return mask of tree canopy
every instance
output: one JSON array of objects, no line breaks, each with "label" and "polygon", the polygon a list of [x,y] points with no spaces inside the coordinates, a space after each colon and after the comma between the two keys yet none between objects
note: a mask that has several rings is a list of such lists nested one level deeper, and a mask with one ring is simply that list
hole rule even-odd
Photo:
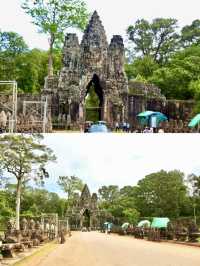
[{"label": "tree canopy", "polygon": [[44,145],[40,143],[42,136],[36,135],[13,135],[5,135],[0,137],[0,167],[4,174],[1,178],[3,180],[7,173],[14,177],[16,181],[16,229],[19,230],[19,225],[20,209],[22,188],[28,183],[31,179],[40,184],[44,184],[45,178],[49,177],[48,173],[45,168],[46,163],[49,161],[55,161],[55,157],[52,150]]},{"label": "tree canopy", "polygon": [[48,72],[50,76],[53,75],[53,52],[54,44],[60,44],[64,39],[64,34],[66,30],[70,27],[75,27],[82,30],[84,29],[88,20],[88,15],[86,7],[85,2],[81,0],[34,0],[36,1],[28,0],[23,0],[22,8],[24,9],[26,13],[32,17],[32,21],[38,28],[40,33],[48,34],[49,46],[50,47],[49,54],[49,63]]},{"label": "tree canopy", "polygon": [[172,52],[173,52],[177,49],[179,41],[179,37],[176,32],[177,24],[177,20],[170,18],[164,19],[166,18],[155,18],[151,23],[144,19],[137,20],[135,24],[131,26],[129,26],[127,31],[129,39],[133,42],[134,46],[135,52],[143,55],[144,56],[152,56],[153,60],[161,65],[167,61]]},{"label": "tree canopy", "polygon": [[157,18],[150,22],[144,19],[137,20],[134,25],[129,26],[127,32],[130,42],[130,47],[127,56],[131,54],[132,48],[134,51],[134,55],[127,59],[128,63],[125,67],[128,79],[136,79],[138,75],[143,78],[148,83],[158,86],[167,99],[188,100],[195,100],[196,104],[194,109],[195,113],[200,110],[199,77],[200,62],[199,58],[200,28],[200,20],[194,20],[191,25],[187,25],[180,29],[178,26],[177,20],[172,18]]}]

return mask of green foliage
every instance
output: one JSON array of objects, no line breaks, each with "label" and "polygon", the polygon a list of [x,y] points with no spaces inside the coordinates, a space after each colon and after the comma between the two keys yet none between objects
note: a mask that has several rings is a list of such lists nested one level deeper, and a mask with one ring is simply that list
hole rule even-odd
[{"label": "green foliage", "polygon": [[153,73],[152,77],[149,78],[149,81],[161,88],[162,92],[167,98],[184,99],[188,100],[189,99],[194,99],[196,93],[193,86],[191,90],[191,82],[199,80],[200,74],[200,47],[190,47],[176,53],[171,59],[169,63],[165,66],[160,68]]},{"label": "green foliage", "polygon": [[98,109],[94,110],[91,108],[99,108],[100,104],[100,101],[98,96],[96,92],[95,93],[95,88],[93,84],[89,89],[89,91],[86,97],[85,101],[86,111],[87,109],[86,115],[86,119],[87,121],[91,121],[95,122],[99,120],[99,111]]},{"label": "green foliage", "polygon": [[[162,171],[148,175],[139,181],[137,186],[126,186],[120,189],[118,186],[112,185],[99,187],[99,208],[104,211],[106,219],[111,220],[119,226],[126,222],[136,225],[141,218],[150,220],[155,216],[168,217],[172,219],[183,217],[192,217],[194,205],[198,216],[200,213],[200,177],[192,174],[188,178],[187,188],[184,178],[184,174],[177,170],[167,172],[162,170]],[[43,189],[34,188],[26,186],[22,188],[21,201],[21,216],[25,216],[32,217],[39,216],[43,213],[58,213],[59,217],[65,217],[67,211],[76,200],[77,192],[83,191],[83,182],[78,177],[60,177],[58,182],[63,190],[67,193],[68,197],[65,199],[61,198],[56,194]],[[14,216],[16,192],[16,185],[10,184],[0,191],[0,223],[4,223],[10,217]]]},{"label": "green foliage", "polygon": [[[14,32],[0,32],[0,80],[16,80],[17,78],[18,73],[19,69],[19,64],[18,62],[20,57],[28,52],[28,48],[26,44],[21,36]],[[1,87],[1,90],[5,88]]]},{"label": "green foliage", "polygon": [[179,171],[173,171],[167,172],[162,170],[162,171],[148,175],[143,179],[139,181],[137,186],[135,189],[135,203],[137,208],[140,212],[142,216],[156,216],[161,217],[166,216],[171,218],[180,216],[182,214],[181,212],[184,207],[184,205],[188,204],[187,197],[187,189],[184,183],[184,175]]},{"label": "green foliage", "polygon": [[137,20],[134,25],[129,27],[127,31],[129,39],[133,42],[136,53],[141,54],[144,56],[151,56],[155,61],[161,65],[166,62],[171,54],[177,49],[178,45],[179,37],[176,32],[177,24],[177,20],[170,18],[156,18],[151,23],[144,19]]},{"label": "green foliage", "polygon": [[187,47],[193,45],[199,45],[200,43],[200,20],[196,19],[198,20],[194,20],[191,25],[184,26],[181,32],[181,40],[183,44],[183,46]]},{"label": "green foliage", "polygon": [[[61,198],[55,193],[50,192],[46,190],[36,188],[26,187],[22,195],[21,200],[21,216],[30,217],[37,217],[44,213],[58,213],[58,216],[61,218],[65,216],[67,208],[67,200]],[[15,216],[15,200],[16,194],[10,186],[8,188],[0,191],[0,225],[4,226],[8,219]]]},{"label": "green foliage", "polygon": [[[42,136],[38,135],[4,135],[0,137],[0,167],[5,175],[8,173],[14,177],[17,183],[16,188],[16,228],[18,231],[19,227],[20,208],[21,202],[21,196],[24,187],[30,180],[34,180],[37,184],[44,184],[44,180],[49,177],[48,173],[45,168],[46,163],[50,161],[55,161],[55,157],[52,150],[44,145],[40,143]],[[0,179],[4,179],[4,175],[2,175]]]},{"label": "green foliage", "polygon": [[75,27],[82,30],[84,29],[87,23],[88,19],[88,15],[84,1],[80,0],[38,0],[34,1],[30,0],[22,0],[22,7],[28,15],[32,16],[32,21],[38,28],[40,33],[48,34],[49,40],[50,49],[49,56],[49,65],[48,67],[49,75],[53,75],[53,67],[52,63],[53,59],[52,57],[55,43],[58,48],[60,45],[64,40],[64,35],[67,28],[71,27]]},{"label": "green foliage", "polygon": [[139,212],[136,210],[133,195],[134,190],[133,187],[129,186],[125,187],[120,190],[117,186],[111,185],[109,186],[102,186],[99,190],[100,204],[100,208],[107,212],[106,213],[111,215],[114,219],[116,221],[120,224],[124,223],[125,222],[129,222],[133,224],[136,224],[138,220],[139,216]]},{"label": "green foliage", "polygon": [[102,186],[98,191],[99,194],[102,201],[107,201],[107,202],[112,204],[114,202],[118,199],[119,194],[119,190],[118,186],[111,185],[109,186]]},{"label": "green foliage", "polygon": [[89,90],[89,92],[86,98],[86,108],[89,107],[87,108],[95,107],[99,107],[100,101],[98,95],[96,94],[94,86],[91,86]]},{"label": "green foliage", "polygon": [[84,185],[81,179],[75,176],[69,176],[71,177],[65,176],[60,176],[57,183],[61,188],[67,195],[67,208],[71,208],[76,200],[77,193],[81,192],[84,186]]},{"label": "green foliage", "polygon": [[145,56],[141,58],[141,57],[136,58],[132,64],[126,64],[125,66],[125,70],[129,80],[134,79],[139,75],[145,78],[146,79],[152,76],[154,71],[158,69],[159,66],[158,65],[153,59],[151,56]]},{"label": "green foliage", "polygon": [[15,206],[15,202],[13,193],[5,189],[4,190],[0,190],[0,228],[3,228],[6,223],[10,217],[14,217],[15,213],[14,210]]},{"label": "green foliage", "polygon": [[127,208],[123,210],[124,220],[125,221],[131,223],[129,224],[137,225],[140,215],[138,211],[135,209],[133,209]]},{"label": "green foliage", "polygon": [[152,83],[161,88],[161,92],[169,99],[179,99],[184,100],[193,99],[197,101],[195,109],[195,112],[200,110],[200,105],[198,93],[198,81],[200,77],[200,49],[198,44],[200,43],[200,20],[194,20],[191,25],[187,25],[181,29],[181,36],[177,30],[177,21],[173,19],[169,19],[157,18],[151,23],[143,19],[137,21],[134,25],[129,27],[127,31],[129,38],[133,43],[136,56],[131,64],[126,65],[125,69],[129,80],[134,79],[139,75],[145,79],[150,83]]},{"label": "green foliage", "polygon": [[67,195],[67,197],[68,199],[73,198],[75,192],[76,193],[77,191],[81,192],[84,186],[84,185],[81,179],[75,176],[69,176],[71,177],[65,176],[60,176],[58,182],[58,184]]},{"label": "green foliage", "polygon": [[63,199],[60,198],[56,193],[48,192],[47,190],[35,188],[36,189],[30,188],[26,188],[26,189],[23,194],[22,197],[21,207],[22,215],[27,215],[38,216],[42,214],[43,213],[58,213],[59,217],[64,217],[64,216],[66,212],[67,204],[67,200]]},{"label": "green foliage", "polygon": [[1,32],[0,30],[0,53],[4,52],[7,55],[15,57],[17,55],[27,51],[28,49],[28,47],[21,36],[18,34],[14,32]]},{"label": "green foliage", "polygon": [[[44,85],[44,80],[48,73],[48,52],[37,49],[29,50],[23,49],[19,47],[13,47],[10,51],[11,44],[3,44],[1,45],[8,48],[0,50],[0,80],[16,80],[18,84],[18,90],[28,93],[38,93]],[[57,73],[61,68],[61,50],[55,48],[53,57],[54,63],[54,68]],[[17,49],[18,53],[14,53]]]},{"label": "green foliage", "polygon": [[0,217],[10,217],[14,216],[14,212],[12,207],[14,206],[14,203],[12,198],[13,194],[14,193],[10,193],[10,192],[6,190],[4,191],[0,191]]},{"label": "green foliage", "polygon": [[2,170],[11,174],[18,180],[21,179],[23,184],[30,180],[32,171],[34,170],[34,179],[41,178],[41,182],[44,177],[48,177],[44,169],[45,165],[48,161],[54,161],[55,157],[52,150],[39,142],[43,138],[39,135],[27,135],[29,136],[21,135],[15,135],[9,134],[11,135],[5,135],[0,137],[0,167]]},{"label": "green foliage", "polygon": [[88,20],[88,15],[85,3],[81,0],[47,0],[49,1],[41,0],[32,1],[30,0],[24,0],[22,6],[26,13],[30,15],[33,19],[33,23],[38,27],[40,32],[47,34],[50,36],[53,35],[55,40],[62,41],[64,36],[64,32],[67,28],[72,27],[76,27],[83,30],[85,27]]},{"label": "green foliage", "polygon": [[190,89],[192,94],[193,94],[195,99],[198,100],[200,100],[200,79],[196,80],[192,80],[189,85],[189,89]]}]

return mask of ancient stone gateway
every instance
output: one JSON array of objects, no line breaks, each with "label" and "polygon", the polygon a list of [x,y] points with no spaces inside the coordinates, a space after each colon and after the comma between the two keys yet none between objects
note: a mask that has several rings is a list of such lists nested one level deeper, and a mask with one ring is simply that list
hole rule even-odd
[{"label": "ancient stone gateway", "polygon": [[92,16],[88,25],[85,31],[80,45],[76,34],[66,34],[63,52],[63,67],[58,77],[47,77],[44,93],[53,96],[52,99],[56,98],[59,103],[54,109],[54,116],[59,114],[64,115],[71,121],[78,124],[88,120],[104,120],[111,125],[115,121],[122,121],[127,118],[128,112],[128,81],[124,71],[125,51],[122,37],[118,35],[114,35],[110,44],[108,44],[104,28],[96,11],[95,11]]},{"label": "ancient stone gateway", "polygon": [[92,229],[93,230],[99,228],[101,221],[101,213],[99,209],[98,208],[98,203],[97,194],[95,193],[94,192],[91,196],[89,189],[87,185],[85,185],[80,196],[81,197],[77,196],[77,199],[71,211],[69,219],[70,221],[70,226],[72,230],[75,229],[81,230],[83,227]]}]

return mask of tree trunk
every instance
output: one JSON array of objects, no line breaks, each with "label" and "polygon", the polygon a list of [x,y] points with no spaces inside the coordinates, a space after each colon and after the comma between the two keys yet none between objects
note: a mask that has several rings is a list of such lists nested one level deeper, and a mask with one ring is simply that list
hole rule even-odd
[{"label": "tree trunk", "polygon": [[52,35],[51,34],[50,43],[49,55],[48,62],[48,75],[49,77],[53,76],[53,52],[54,36]]},{"label": "tree trunk", "polygon": [[21,179],[18,179],[17,187],[16,196],[16,230],[20,230],[20,211],[21,195],[21,191],[22,183]]}]

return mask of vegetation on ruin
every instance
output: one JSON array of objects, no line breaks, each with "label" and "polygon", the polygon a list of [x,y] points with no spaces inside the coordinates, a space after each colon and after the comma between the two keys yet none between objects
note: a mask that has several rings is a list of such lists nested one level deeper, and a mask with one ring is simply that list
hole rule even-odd
[{"label": "vegetation on ruin", "polygon": [[[169,99],[186,100],[196,100],[196,111],[200,111],[200,95],[199,91],[200,85],[200,20],[194,20],[191,24],[181,28],[178,27],[178,20],[171,18],[156,18],[152,21],[148,21],[144,19],[137,20],[134,24],[127,27],[127,33],[129,40],[129,44],[127,47],[127,63],[125,66],[126,73],[129,80],[139,80],[156,86],[160,88],[162,93]],[[48,74],[49,52],[37,49],[30,50],[21,36],[13,32],[0,32],[0,80],[16,80],[18,83],[19,91],[29,93],[35,93],[40,92],[44,84],[44,79]],[[32,16],[33,21],[38,28],[44,33],[50,36],[54,35],[54,42],[51,49],[53,49],[53,66],[55,75],[61,68],[62,47],[65,31],[69,27],[76,27],[83,29],[87,22],[88,16],[86,8],[83,1],[67,0],[59,1],[55,0],[47,1],[48,5],[44,5],[44,0],[39,0],[32,6],[28,1],[24,1],[23,5],[25,12]],[[56,9],[57,19],[54,23],[50,20],[43,24],[43,17],[51,14],[55,8]],[[62,11],[71,6],[75,1],[76,3],[64,19]],[[80,7],[80,14],[77,13]]]}]

